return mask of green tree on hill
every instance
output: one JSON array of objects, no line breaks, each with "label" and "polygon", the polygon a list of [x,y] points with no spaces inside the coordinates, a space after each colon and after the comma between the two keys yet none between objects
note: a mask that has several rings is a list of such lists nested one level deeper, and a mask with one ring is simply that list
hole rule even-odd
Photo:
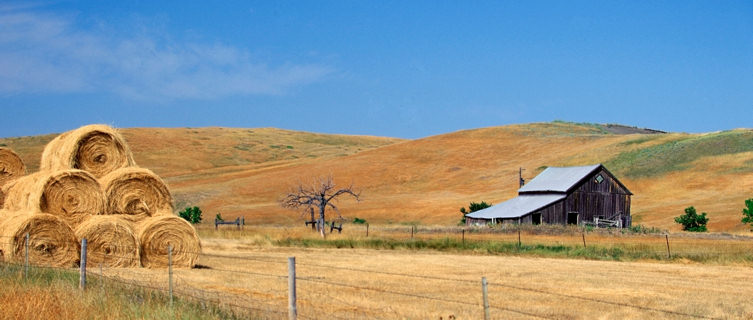
[{"label": "green tree on hill", "polygon": [[742,222],[747,224],[751,224],[751,231],[753,231],[753,198],[745,200],[745,207],[742,211],[743,215]]},{"label": "green tree on hill", "polygon": [[707,230],[706,224],[710,220],[706,216],[705,212],[700,215],[696,214],[696,209],[692,206],[685,209],[685,214],[675,218],[675,222],[682,225],[684,231],[699,232],[706,232]]},{"label": "green tree on hill", "polygon": [[202,211],[196,206],[192,207],[187,207],[182,211],[179,212],[179,216],[184,219],[193,224],[197,224],[197,223],[201,222],[202,219],[201,214],[202,216]]},{"label": "green tree on hill", "polygon": [[465,207],[460,207],[460,211],[463,215],[463,216],[460,221],[460,224],[465,224],[466,222],[466,215],[472,212],[478,211],[492,206],[492,204],[488,204],[484,201],[479,202],[481,203],[471,202],[469,206],[467,211]]}]

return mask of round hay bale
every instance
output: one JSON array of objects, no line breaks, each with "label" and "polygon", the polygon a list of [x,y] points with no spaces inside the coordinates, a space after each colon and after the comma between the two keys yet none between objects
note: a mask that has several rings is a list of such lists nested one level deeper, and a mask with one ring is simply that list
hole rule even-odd
[{"label": "round hay bale", "polygon": [[8,261],[23,262],[25,258],[25,237],[28,232],[30,237],[29,244],[29,263],[37,265],[59,267],[72,267],[78,264],[80,253],[80,246],[72,229],[60,218],[51,214],[24,212],[6,212],[0,213],[0,241],[3,253],[3,260]]},{"label": "round hay bale", "polygon": [[43,152],[40,166],[41,170],[81,169],[87,171],[97,178],[101,177],[119,168],[135,166],[132,154],[123,137],[112,127],[105,125],[87,125],[72,131],[67,132],[60,135],[47,144]]},{"label": "round hay bale", "polygon": [[2,188],[4,185],[12,180],[24,175],[26,171],[25,165],[19,156],[9,148],[0,147],[0,208],[2,208],[5,196]]},{"label": "round hay bale", "polygon": [[107,267],[140,267],[139,245],[131,223],[117,217],[107,216],[91,216],[76,227],[74,231],[76,236],[79,240],[83,239],[87,239],[87,261],[93,266],[101,265]]},{"label": "round hay bale", "polygon": [[87,172],[80,170],[65,170],[54,172],[39,172],[16,179],[7,185],[7,192],[4,206],[5,210],[41,212],[52,214],[60,217],[74,228],[88,216],[103,214],[105,205],[104,194],[98,182]]},{"label": "round hay bale", "polygon": [[121,215],[124,219],[135,222],[141,221],[149,217],[165,214],[172,215],[172,197],[167,187],[161,178],[148,169],[132,167],[118,169],[103,177],[99,180],[105,194],[106,200],[105,214]]},{"label": "round hay bale", "polygon": [[191,224],[182,218],[172,215],[161,215],[154,217],[148,218],[136,225],[137,234],[140,242],[141,258],[141,262],[142,266],[150,268],[158,268],[168,266],[168,245],[172,245],[173,249],[172,254],[173,267],[180,267],[191,268],[196,264],[201,248],[200,241],[197,232]]},{"label": "round hay bale", "polygon": [[12,150],[8,148],[0,147],[0,185],[1,187],[4,183],[16,178],[22,176],[26,173],[26,168],[23,162],[19,156]]}]

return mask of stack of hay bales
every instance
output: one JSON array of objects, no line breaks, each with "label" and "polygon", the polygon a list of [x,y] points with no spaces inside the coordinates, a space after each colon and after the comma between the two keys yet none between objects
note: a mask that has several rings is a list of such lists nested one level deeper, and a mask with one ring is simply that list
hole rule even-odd
[{"label": "stack of hay bales", "polygon": [[6,197],[0,215],[0,238],[11,241],[2,241],[4,258],[14,260],[22,259],[25,233],[30,232],[30,260],[38,264],[68,266],[77,263],[81,239],[87,238],[87,256],[89,263],[115,267],[163,267],[168,265],[168,244],[173,246],[173,266],[192,267],[196,262],[200,248],[199,238],[193,226],[173,214],[172,196],[161,178],[149,170],[137,167],[130,151],[122,136],[108,125],[89,125],[60,135],[45,146],[39,172],[14,179],[0,188]]}]

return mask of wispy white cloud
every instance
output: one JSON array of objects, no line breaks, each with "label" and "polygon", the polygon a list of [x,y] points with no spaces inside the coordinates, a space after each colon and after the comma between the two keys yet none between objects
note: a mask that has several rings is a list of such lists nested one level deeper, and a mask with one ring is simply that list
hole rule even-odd
[{"label": "wispy white cloud", "polygon": [[272,95],[283,94],[290,88],[318,81],[334,71],[326,65],[289,63],[277,65],[255,61],[247,51],[226,44],[176,43],[163,36],[140,31],[124,36],[113,36],[97,28],[82,28],[76,24],[76,17],[47,13],[28,6],[0,6],[0,94],[35,93],[70,93],[109,92],[133,99],[167,101],[179,99],[211,99],[236,95]]}]

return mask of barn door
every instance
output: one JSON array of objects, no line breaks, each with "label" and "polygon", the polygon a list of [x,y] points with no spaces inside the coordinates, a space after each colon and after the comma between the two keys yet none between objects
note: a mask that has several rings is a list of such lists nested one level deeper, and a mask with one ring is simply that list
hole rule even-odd
[{"label": "barn door", "polygon": [[577,225],[579,221],[579,213],[577,212],[568,212],[567,219],[567,224],[570,224]]}]

